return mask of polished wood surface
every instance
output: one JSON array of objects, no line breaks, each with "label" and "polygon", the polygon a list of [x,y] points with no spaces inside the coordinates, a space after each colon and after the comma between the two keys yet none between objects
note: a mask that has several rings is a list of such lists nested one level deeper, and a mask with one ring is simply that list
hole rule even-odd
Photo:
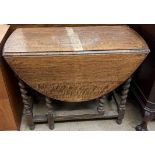
[{"label": "polished wood surface", "polygon": [[124,52],[128,52],[127,50],[131,50],[130,53],[134,49],[138,50],[142,49],[146,50],[147,46],[142,38],[134,31],[127,26],[91,26],[87,27],[62,27],[40,28],[21,28],[14,31],[7,41],[7,42],[4,48],[5,55],[9,54],[10,52],[11,56],[13,53],[21,55],[27,53],[31,54],[35,52],[38,55],[39,52],[47,53],[62,52],[62,51],[71,52],[77,54],[73,51],[92,51],[94,54],[93,50],[94,51],[113,50],[113,52],[119,52],[116,50],[121,50],[125,49],[127,51],[122,51]]},{"label": "polished wood surface", "polygon": [[6,40],[10,33],[9,30],[9,25],[0,25],[0,130],[15,130],[19,129],[20,125],[21,118],[22,112],[22,103],[20,99],[20,96],[17,85],[17,82],[12,71],[8,66],[4,60],[2,58],[2,48]]},{"label": "polished wood surface", "polygon": [[142,62],[148,53],[149,50],[144,40],[134,31],[127,26],[92,26],[86,27],[62,27],[40,28],[21,28],[14,31],[5,44],[3,51],[3,56],[11,67],[17,74],[24,81],[30,86],[46,96],[63,101],[76,102],[85,101],[96,98],[111,91],[125,81],[137,68]]}]

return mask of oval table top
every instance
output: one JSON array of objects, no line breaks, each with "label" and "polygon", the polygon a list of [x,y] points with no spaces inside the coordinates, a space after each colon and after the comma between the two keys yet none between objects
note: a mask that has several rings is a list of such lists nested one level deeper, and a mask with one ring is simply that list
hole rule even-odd
[{"label": "oval table top", "polygon": [[87,101],[104,95],[116,88],[132,75],[132,74],[143,61],[149,52],[149,48],[141,36],[140,36],[133,30],[127,26],[120,25],[118,26],[97,26],[63,27],[32,28],[19,28],[13,32],[6,42],[3,51],[3,55],[10,66],[22,80],[26,82],[31,87],[41,93],[49,97],[63,101],[74,102]]}]

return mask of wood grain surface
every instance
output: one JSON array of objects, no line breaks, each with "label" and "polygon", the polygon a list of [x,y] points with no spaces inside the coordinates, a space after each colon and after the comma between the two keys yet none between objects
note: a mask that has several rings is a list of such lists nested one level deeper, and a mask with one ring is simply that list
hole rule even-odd
[{"label": "wood grain surface", "polygon": [[87,101],[88,100],[94,99],[113,90],[127,79],[137,68],[142,62],[148,53],[149,50],[144,40],[133,30],[126,26],[92,26],[86,27],[66,27],[32,28],[22,28],[15,30],[11,36],[8,39],[3,50],[3,55],[7,62],[20,78],[26,82],[27,84],[41,93],[49,97],[64,101],[73,102]]},{"label": "wood grain surface", "polygon": [[[8,39],[6,44],[5,45],[4,49],[5,55],[11,53],[11,54],[15,53],[15,54],[19,53],[21,55],[24,53],[30,53],[28,54],[43,52],[45,55],[45,52],[49,53],[60,52],[64,51],[68,52],[79,51],[93,51],[91,52],[96,51],[113,50],[114,53],[117,50],[124,50],[122,49],[128,50],[135,49],[145,49],[146,51],[147,46],[142,38],[134,31],[127,26],[90,26],[88,27],[64,27],[30,28],[22,28],[16,29]],[[78,46],[82,46],[82,49],[77,48],[75,47],[80,47]]]},{"label": "wood grain surface", "polygon": [[0,130],[18,130],[20,126],[21,117],[22,113],[22,103],[20,99],[20,95],[18,89],[17,82],[14,76],[14,74],[13,72],[2,58],[2,48],[7,38],[10,35],[9,28],[11,26],[7,25],[0,25]]},{"label": "wood grain surface", "polygon": [[9,28],[9,26],[7,25],[0,25],[0,130],[12,129],[16,129],[16,123],[14,119],[14,116],[12,111],[11,106],[9,99],[8,92],[7,94],[7,89],[5,84],[3,75],[2,70],[3,67],[2,62],[1,52],[2,48],[3,40]]},{"label": "wood grain surface", "polygon": [[16,120],[15,120],[13,111],[12,110],[12,106],[10,101],[8,92],[7,88],[4,74],[3,74],[5,70],[4,64],[2,58],[2,47],[6,38],[9,27],[9,25],[0,25],[0,130],[16,130],[17,128]]}]

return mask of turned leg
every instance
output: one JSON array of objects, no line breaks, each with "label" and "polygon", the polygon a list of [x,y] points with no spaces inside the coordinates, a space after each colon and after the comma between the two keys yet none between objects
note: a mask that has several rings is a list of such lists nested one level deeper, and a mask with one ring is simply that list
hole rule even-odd
[{"label": "turned leg", "polygon": [[151,122],[152,118],[153,120],[151,112],[147,111],[145,111],[144,114],[143,120],[141,124],[137,126],[136,125],[136,129],[135,127],[136,131],[148,131],[147,125],[150,120]]},{"label": "turned leg", "polygon": [[48,111],[47,118],[49,127],[52,131],[54,128],[54,118],[53,111],[52,100],[48,97],[45,98],[45,99],[47,107],[48,107]]},{"label": "turned leg", "polygon": [[129,78],[125,83],[123,86],[122,94],[121,95],[121,99],[118,111],[118,115],[117,122],[119,124],[121,124],[124,117],[125,112],[126,104],[127,99],[130,86],[131,78]]},{"label": "turned leg", "polygon": [[103,114],[104,112],[104,108],[105,98],[106,96],[105,95],[101,97],[98,99],[98,105],[97,110],[98,112]]},{"label": "turned leg", "polygon": [[27,122],[28,125],[31,130],[33,130],[35,128],[33,120],[33,107],[32,102],[30,96],[27,95],[28,93],[26,89],[26,87],[23,81],[19,80],[18,84],[19,84],[21,95],[24,105],[24,109]]}]

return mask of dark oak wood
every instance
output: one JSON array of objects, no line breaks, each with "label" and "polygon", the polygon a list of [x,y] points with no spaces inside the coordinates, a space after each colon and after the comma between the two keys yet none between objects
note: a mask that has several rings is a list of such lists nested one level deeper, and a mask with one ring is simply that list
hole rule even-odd
[{"label": "dark oak wood", "polygon": [[38,28],[21,28],[14,31],[7,41],[3,50],[3,55],[10,66],[24,82],[34,89],[48,97],[64,101],[75,102],[87,101],[93,99],[100,97],[103,95],[108,93],[124,82],[137,68],[142,62],[148,53],[149,50],[144,40],[134,31],[127,26],[88,26],[82,27],[60,27]]},{"label": "dark oak wood", "polygon": [[[122,120],[124,117],[126,100],[128,92],[127,92],[129,88],[131,79],[128,79],[123,86],[122,94],[120,100],[118,94],[114,91],[110,93],[111,97],[110,96],[110,101],[111,103],[113,99],[113,104],[116,104],[117,108],[112,108],[111,110],[107,110],[107,106],[106,108],[102,105],[104,104],[105,106],[105,98],[107,98],[107,94],[102,97],[96,100],[91,101],[90,105],[91,104],[93,103],[95,105],[95,101],[97,106],[91,106],[86,108],[83,107],[83,109],[69,109],[65,110],[60,108],[58,109],[54,109],[53,107],[53,103],[54,103],[51,98],[45,97],[45,102],[48,108],[48,109],[47,113],[41,115],[39,114],[37,115],[33,114],[31,118],[27,115],[26,114],[27,121],[29,121],[33,122],[33,126],[35,123],[43,123],[48,122],[49,127],[50,129],[54,129],[54,122],[65,121],[78,120],[103,119],[116,118],[118,124],[121,124]],[[33,127],[32,129],[31,123],[28,122],[28,125],[31,130],[35,128]],[[30,105],[28,107],[32,106],[31,105],[31,102],[30,102],[25,103]]]},{"label": "dark oak wood", "polygon": [[21,121],[22,111],[22,102],[20,97],[20,93],[18,90],[18,86],[17,81],[12,70],[11,70],[3,59],[2,56],[2,49],[5,42],[10,33],[9,28],[11,26],[7,25],[0,25],[0,130],[19,130],[20,125]]},{"label": "dark oak wood", "polygon": [[119,113],[117,121],[118,124],[121,124],[125,114],[126,102],[127,99],[130,86],[131,78],[130,78],[124,83],[122,91],[121,99],[119,107]]},{"label": "dark oak wood", "polygon": [[46,97],[45,99],[47,107],[48,107],[48,111],[47,118],[48,124],[50,129],[54,129],[54,115],[53,111],[52,100],[50,98]]},{"label": "dark oak wood", "polygon": [[[54,119],[56,122],[76,120],[83,120],[98,119],[115,118],[117,118],[118,114],[118,113],[114,111],[110,111],[110,112],[104,114],[100,114],[96,111],[92,110],[74,110],[70,111],[59,111],[55,112],[55,117]],[[34,122],[47,122],[48,119],[47,115],[35,115],[34,118]]]},{"label": "dark oak wood", "polygon": [[[34,129],[34,122],[43,122],[47,121],[50,129],[54,129],[54,121],[59,121],[81,119],[112,118],[116,117],[119,124],[121,123],[125,112],[125,105],[129,87],[130,79],[126,82],[123,88],[122,97],[120,104],[116,101],[118,105],[118,112],[106,112],[104,108],[104,103],[105,95],[115,89],[127,79],[128,79],[145,58],[149,52],[149,50],[144,40],[133,30],[126,26],[101,26],[59,27],[37,28],[23,28],[15,30],[8,39],[3,50],[3,55],[10,66],[16,73],[21,80],[19,84],[24,104],[26,116],[30,129]],[[58,111],[54,111],[52,105],[52,101],[50,98],[58,99],[63,101],[74,102],[88,101],[89,100],[99,98],[99,104],[95,110],[88,110]],[[45,101],[48,107],[48,111],[46,115],[36,116],[33,113],[33,105],[26,89],[26,84],[46,96]]]},{"label": "dark oak wood", "polygon": [[33,106],[31,98],[28,94],[28,92],[26,88],[26,86],[23,81],[19,80],[19,84],[18,82],[20,90],[22,99],[24,104],[24,110],[26,111],[24,111],[27,118],[27,122],[30,128],[30,129],[34,129],[33,116]]}]

